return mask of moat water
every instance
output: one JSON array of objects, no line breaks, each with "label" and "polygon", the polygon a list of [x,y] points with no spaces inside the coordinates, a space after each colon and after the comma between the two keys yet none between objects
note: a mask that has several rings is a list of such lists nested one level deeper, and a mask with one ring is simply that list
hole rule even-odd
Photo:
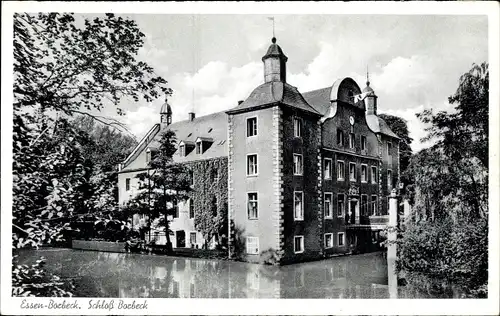
[{"label": "moat water", "polygon": [[138,297],[161,298],[330,298],[334,299],[353,298],[409,298],[426,297],[409,290],[403,286],[388,285],[388,268],[387,261],[382,253],[372,253],[360,255],[338,257],[324,260],[277,267],[229,261],[121,253],[94,252],[69,249],[42,249],[34,251],[24,251],[19,254],[19,262],[29,264],[43,255],[47,261],[46,269],[66,280],[72,280],[75,285],[74,296],[79,297]]}]

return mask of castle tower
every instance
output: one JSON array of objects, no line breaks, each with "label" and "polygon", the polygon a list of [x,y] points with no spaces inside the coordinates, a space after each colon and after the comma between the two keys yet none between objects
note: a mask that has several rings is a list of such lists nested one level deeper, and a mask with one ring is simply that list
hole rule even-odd
[{"label": "castle tower", "polygon": [[276,43],[276,39],[274,36],[272,39],[272,43],[269,47],[266,54],[262,58],[264,65],[264,82],[280,81],[286,84],[286,63],[288,59],[284,54],[280,46]]}]

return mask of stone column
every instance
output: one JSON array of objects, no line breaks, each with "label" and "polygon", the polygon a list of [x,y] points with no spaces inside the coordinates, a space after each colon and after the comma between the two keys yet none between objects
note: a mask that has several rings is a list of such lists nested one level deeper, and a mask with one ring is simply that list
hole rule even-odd
[{"label": "stone column", "polygon": [[397,275],[396,271],[397,247],[396,243],[397,235],[397,214],[398,204],[397,200],[396,189],[393,189],[389,197],[389,213],[388,236],[387,234],[388,241],[387,254],[388,276],[388,282],[390,298],[397,298]]}]

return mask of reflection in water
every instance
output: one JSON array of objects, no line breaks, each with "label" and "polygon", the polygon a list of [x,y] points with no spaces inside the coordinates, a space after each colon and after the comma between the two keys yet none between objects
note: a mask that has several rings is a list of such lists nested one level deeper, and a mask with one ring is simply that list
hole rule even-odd
[{"label": "reflection in water", "polygon": [[[387,263],[380,252],[362,255],[341,257],[320,261],[277,267],[229,261],[220,261],[204,259],[141,255],[137,254],[95,252],[65,249],[46,249],[35,251],[27,251],[20,254],[20,260],[33,260],[41,255],[47,258],[47,269],[66,279],[73,279],[76,286],[76,297],[140,297],[163,298],[389,298],[395,294],[389,295]],[[400,297],[409,297],[404,288],[400,288]]]}]

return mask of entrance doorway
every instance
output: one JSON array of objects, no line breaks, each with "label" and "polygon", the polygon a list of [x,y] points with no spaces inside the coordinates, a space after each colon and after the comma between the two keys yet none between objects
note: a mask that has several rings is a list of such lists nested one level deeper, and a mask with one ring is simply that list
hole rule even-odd
[{"label": "entrance doorway", "polygon": [[184,248],[185,246],[185,231],[181,230],[177,231],[176,232],[176,247],[179,248]]},{"label": "entrance doorway", "polygon": [[359,224],[360,224],[360,216],[359,201],[356,199],[351,199],[349,202],[349,209],[348,211],[350,219],[349,220],[350,223]]}]

